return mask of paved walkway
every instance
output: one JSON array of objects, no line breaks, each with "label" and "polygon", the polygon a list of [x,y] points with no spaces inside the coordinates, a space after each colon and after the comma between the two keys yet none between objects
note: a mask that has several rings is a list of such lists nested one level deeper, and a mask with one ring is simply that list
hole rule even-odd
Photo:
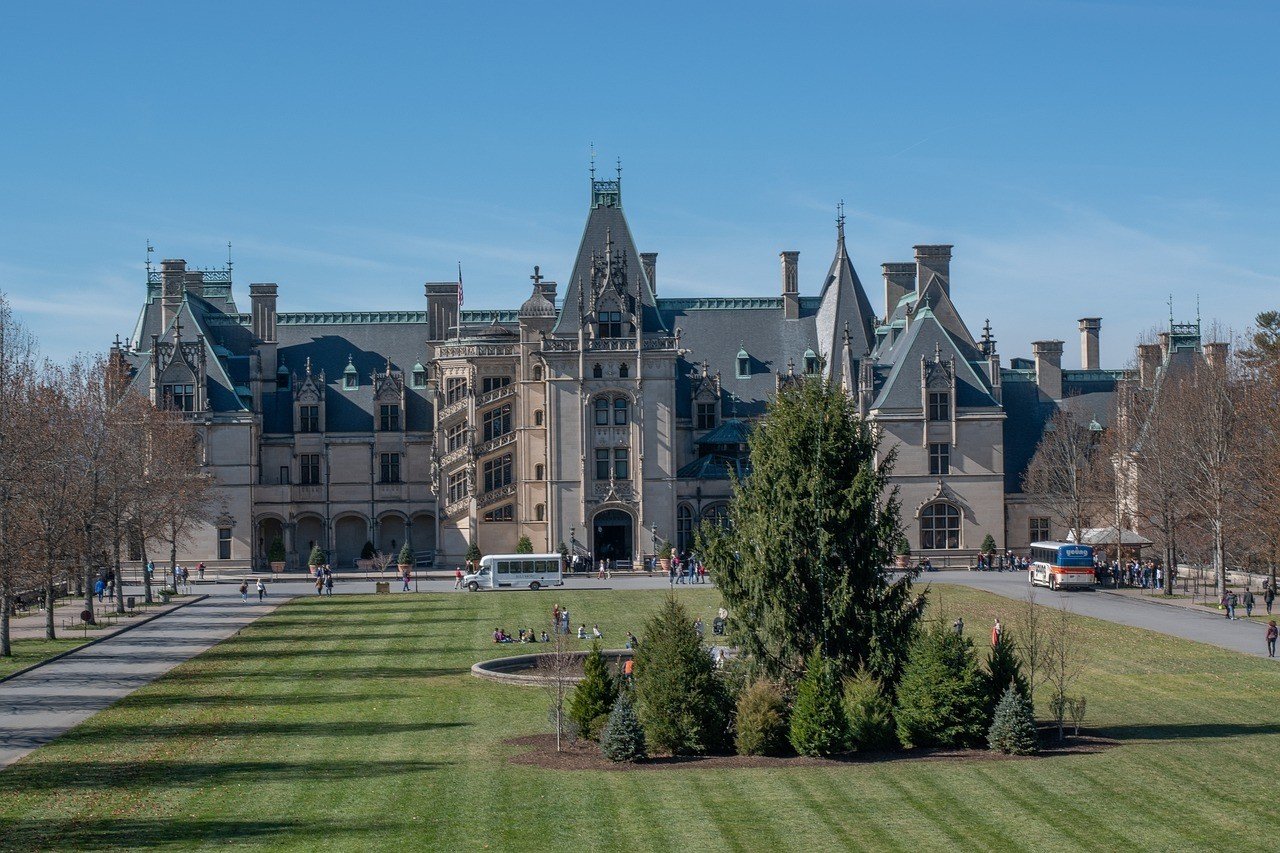
[{"label": "paved walkway", "polygon": [[[1244,621],[1229,621],[1212,610],[1159,603],[1148,598],[1095,590],[1083,591],[1054,592],[1042,587],[1035,587],[1035,597],[1038,604],[1056,607],[1065,606],[1072,612],[1125,625],[1147,629],[1252,655],[1266,656],[1265,623]],[[1025,600],[1031,588],[1024,572],[957,572],[930,573],[920,576],[921,583],[962,585],[987,591],[1018,600]],[[986,631],[989,625],[972,626]]]},{"label": "paved walkway", "polygon": [[270,596],[266,602],[243,604],[238,594],[223,594],[197,602],[0,684],[0,768],[4,767],[234,633],[288,599],[283,595]]},{"label": "paved walkway", "polygon": [[[84,609],[84,600],[64,601],[54,607],[55,631],[59,639],[92,639],[108,636],[128,627],[137,621],[181,605],[185,599],[178,598],[169,605],[156,604],[144,611],[139,609],[136,616],[115,616],[112,601],[94,602],[96,617],[105,627],[91,628],[86,632],[81,626],[79,615]],[[45,639],[45,613],[37,609],[25,615],[11,618],[11,639]],[[140,609],[142,597],[140,591],[137,596]],[[192,589],[192,594],[201,594],[196,590]]]}]

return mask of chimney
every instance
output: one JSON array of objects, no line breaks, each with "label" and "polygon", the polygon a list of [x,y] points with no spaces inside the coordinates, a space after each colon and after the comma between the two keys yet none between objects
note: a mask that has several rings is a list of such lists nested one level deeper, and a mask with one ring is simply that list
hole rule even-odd
[{"label": "chimney", "polygon": [[1227,342],[1208,342],[1203,345],[1203,349],[1205,360],[1209,367],[1215,369],[1221,369],[1225,367],[1229,346]]},{"label": "chimney", "polygon": [[184,294],[184,282],[186,266],[185,260],[179,259],[164,259],[161,263],[162,287],[162,321],[163,327],[167,328],[180,309]]},{"label": "chimney", "polygon": [[1157,371],[1162,362],[1162,344],[1139,344],[1137,348],[1138,352],[1139,380],[1142,388],[1147,389],[1153,387]]},{"label": "chimney", "polygon": [[915,291],[916,287],[916,264],[909,262],[882,263],[882,271],[885,289],[885,318],[888,319],[893,313],[900,300],[906,295]]},{"label": "chimney", "polygon": [[543,295],[554,305],[556,300],[557,288],[557,282],[548,280],[542,280],[538,286]]},{"label": "chimney", "polygon": [[276,343],[277,305],[277,285],[273,283],[250,283],[251,314],[252,332],[257,339],[267,343]]},{"label": "chimney", "polygon": [[782,251],[780,255],[782,266],[782,292],[785,319],[794,320],[799,318],[798,267],[799,251]]},{"label": "chimney", "polygon": [[640,258],[645,275],[649,282],[651,288],[655,295],[657,290],[656,283],[656,261],[659,253],[640,253]]},{"label": "chimney", "polygon": [[923,291],[935,275],[940,279],[943,291],[949,296],[949,268],[953,245],[917,245],[913,247],[915,252],[915,264],[917,268],[916,285],[919,290]]},{"label": "chimney", "polygon": [[447,340],[454,332],[459,320],[460,305],[459,301],[461,288],[459,282],[429,282],[424,285],[428,306],[428,339],[434,341]]},{"label": "chimney", "polygon": [[1168,361],[1171,350],[1171,339],[1170,332],[1159,332],[1159,343],[1161,354],[1161,362],[1164,363]]},{"label": "chimney", "polygon": [[1083,370],[1099,370],[1099,338],[1101,322],[1101,318],[1092,317],[1079,319],[1079,328],[1081,335],[1081,365]]},{"label": "chimney", "polygon": [[1032,342],[1033,353],[1036,375],[1036,382],[1042,392],[1053,400],[1062,399],[1062,380],[1061,361],[1064,345],[1062,340],[1044,340]]}]

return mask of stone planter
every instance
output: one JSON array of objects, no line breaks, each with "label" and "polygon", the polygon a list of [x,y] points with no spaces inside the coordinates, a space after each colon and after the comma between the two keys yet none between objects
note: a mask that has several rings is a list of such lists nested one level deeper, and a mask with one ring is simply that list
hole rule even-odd
[{"label": "stone planter", "polygon": [[356,568],[362,571],[372,571],[375,567],[375,561],[371,559],[366,560],[364,559],[357,559],[355,562]]},{"label": "stone planter", "polygon": [[899,569],[907,569],[911,567],[911,559],[910,555],[898,555],[895,559],[895,566]]},{"label": "stone planter", "polygon": [[671,566],[671,559],[668,557],[660,557],[658,561],[660,567],[663,572],[669,573]]},{"label": "stone planter", "polygon": [[270,568],[273,573],[283,573],[286,567],[286,562],[270,562]]}]

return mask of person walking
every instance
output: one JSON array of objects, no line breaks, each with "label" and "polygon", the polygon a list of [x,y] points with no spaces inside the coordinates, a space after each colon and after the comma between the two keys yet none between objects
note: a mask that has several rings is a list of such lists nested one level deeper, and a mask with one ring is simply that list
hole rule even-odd
[{"label": "person walking", "polygon": [[1229,591],[1227,594],[1227,601],[1228,619],[1232,620],[1236,620],[1236,609],[1238,602],[1238,597],[1234,591]]},{"label": "person walking", "polygon": [[464,574],[460,566],[455,568],[455,589],[462,589]]},{"label": "person walking", "polygon": [[95,593],[99,602],[103,601],[105,589],[105,583],[102,578],[98,578],[94,586]]},{"label": "person walking", "polygon": [[991,632],[991,645],[995,646],[999,643],[1002,633],[1002,627],[998,617],[996,617]]},{"label": "person walking", "polygon": [[333,592],[333,576],[331,571],[326,570],[324,578],[325,591],[327,596],[332,596]]},{"label": "person walking", "polygon": [[554,633],[559,634],[560,632],[560,615],[561,611],[560,606],[558,603],[553,606],[552,619]]},{"label": "person walking", "polygon": [[411,574],[411,570],[406,570],[403,574],[403,586],[402,591],[407,592],[411,591],[410,588]]},{"label": "person walking", "polygon": [[315,589],[317,595],[322,595],[324,587],[324,580],[322,575],[318,575],[315,582]]},{"label": "person walking", "polygon": [[1265,635],[1269,657],[1274,658],[1276,655],[1277,638],[1280,633],[1278,630],[1276,620],[1270,620],[1266,629]]},{"label": "person walking", "polygon": [[242,598],[242,602],[247,603],[248,599],[248,585],[247,581],[242,581],[239,590]]},{"label": "person walking", "polygon": [[1224,591],[1220,599],[1220,606],[1224,613],[1224,618],[1229,619],[1231,618],[1229,602],[1229,592]]},{"label": "person walking", "polygon": [[202,582],[205,578],[205,565],[202,561],[197,564],[198,579]]},{"label": "person walking", "polygon": [[963,617],[958,617],[953,623],[952,629],[958,635],[963,635],[964,626]]},{"label": "person walking", "polygon": [[1242,602],[1245,608],[1247,618],[1252,616],[1252,612],[1255,604],[1255,598],[1251,590],[1247,588],[1243,593]]},{"label": "person walking", "polygon": [[1272,586],[1268,585],[1263,595],[1263,598],[1267,614],[1271,616],[1273,604],[1275,599],[1275,592]]},{"label": "person walking", "polygon": [[262,580],[258,579],[256,582],[256,589],[260,603],[264,600],[266,593],[266,589]]}]

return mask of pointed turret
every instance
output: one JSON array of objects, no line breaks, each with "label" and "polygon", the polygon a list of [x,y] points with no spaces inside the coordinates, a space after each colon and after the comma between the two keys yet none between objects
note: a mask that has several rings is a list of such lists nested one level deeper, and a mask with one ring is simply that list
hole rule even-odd
[{"label": "pointed turret", "polygon": [[[837,243],[835,257],[823,285],[816,323],[819,351],[824,363],[824,377],[844,382],[847,378],[837,375],[843,371],[842,347],[847,346],[842,336],[844,327],[848,326],[848,347],[854,358],[860,359],[870,351],[874,341],[874,314],[867,296],[848,255],[845,241],[843,204],[837,222]],[[847,379],[852,386],[856,379],[850,375]]]}]

